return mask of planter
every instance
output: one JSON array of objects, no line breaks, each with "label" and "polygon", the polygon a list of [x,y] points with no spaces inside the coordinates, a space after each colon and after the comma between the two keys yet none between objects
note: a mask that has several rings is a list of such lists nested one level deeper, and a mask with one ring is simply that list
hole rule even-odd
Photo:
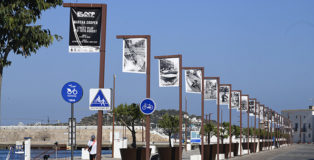
[{"label": "planter", "polygon": [[234,154],[234,156],[238,156],[239,147],[239,143],[232,143],[232,150]]},{"label": "planter", "polygon": [[161,147],[163,148],[158,148],[159,159],[162,160],[179,160],[179,147]]},{"label": "planter", "polygon": [[254,143],[253,141],[253,143],[249,143],[249,148],[251,153],[254,153],[254,145],[255,143],[255,152],[257,148],[257,143],[256,142]]},{"label": "planter", "polygon": [[262,151],[264,146],[263,147],[263,142],[260,142],[259,145],[259,151]]},{"label": "planter", "polygon": [[[217,145],[215,144],[212,144],[208,145],[204,145],[204,160],[215,160],[215,158],[217,151]],[[199,145],[199,150],[201,154],[201,145]]]},{"label": "planter", "polygon": [[[146,148],[123,148],[125,149],[120,149],[121,159],[122,160],[145,160],[146,158]],[[151,148],[150,151],[151,153]]]}]

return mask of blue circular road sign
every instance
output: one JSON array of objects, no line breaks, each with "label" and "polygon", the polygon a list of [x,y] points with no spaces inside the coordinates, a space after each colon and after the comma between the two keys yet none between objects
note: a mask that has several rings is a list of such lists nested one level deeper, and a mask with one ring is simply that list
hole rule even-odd
[{"label": "blue circular road sign", "polygon": [[67,83],[66,83],[63,87],[61,91],[63,99],[68,102],[70,103],[74,103],[79,102],[83,95],[83,90],[81,86],[76,82],[69,82]]},{"label": "blue circular road sign", "polygon": [[146,98],[148,99],[145,99],[141,102],[140,107],[141,112],[146,115],[150,115],[151,114],[155,111],[156,107],[155,103],[152,99]]}]

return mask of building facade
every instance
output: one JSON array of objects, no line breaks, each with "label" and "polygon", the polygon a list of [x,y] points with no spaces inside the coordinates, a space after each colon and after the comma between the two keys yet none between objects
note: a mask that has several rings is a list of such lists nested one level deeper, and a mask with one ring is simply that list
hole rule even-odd
[{"label": "building facade", "polygon": [[292,139],[294,143],[309,143],[314,142],[314,135],[313,137],[314,131],[314,126],[313,128],[314,122],[314,106],[310,106],[309,109],[304,109],[288,110],[284,110],[282,111],[282,115],[290,120],[292,129]]}]

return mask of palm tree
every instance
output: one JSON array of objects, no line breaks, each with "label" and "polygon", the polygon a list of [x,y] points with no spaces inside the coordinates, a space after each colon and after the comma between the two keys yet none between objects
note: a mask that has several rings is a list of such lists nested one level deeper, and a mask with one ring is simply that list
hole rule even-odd
[{"label": "palm tree", "polygon": [[210,122],[204,125],[204,134],[208,136],[208,140],[207,138],[208,146],[210,143],[210,139],[215,133],[216,128],[215,125],[214,125]]}]

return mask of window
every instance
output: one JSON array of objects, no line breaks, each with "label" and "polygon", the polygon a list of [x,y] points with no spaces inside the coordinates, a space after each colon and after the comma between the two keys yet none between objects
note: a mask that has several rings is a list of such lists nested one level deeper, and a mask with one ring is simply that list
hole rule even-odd
[{"label": "window", "polygon": [[311,136],[311,134],[308,134],[309,139]]},{"label": "window", "polygon": [[297,115],[296,118],[297,120]]},{"label": "window", "polygon": [[298,123],[295,123],[295,126],[294,131],[297,131],[298,129]]},{"label": "window", "polygon": [[303,132],[307,132],[306,127],[306,123],[304,123],[303,126],[302,130]]},{"label": "window", "polygon": [[308,128],[311,129],[311,123],[309,123]]}]

